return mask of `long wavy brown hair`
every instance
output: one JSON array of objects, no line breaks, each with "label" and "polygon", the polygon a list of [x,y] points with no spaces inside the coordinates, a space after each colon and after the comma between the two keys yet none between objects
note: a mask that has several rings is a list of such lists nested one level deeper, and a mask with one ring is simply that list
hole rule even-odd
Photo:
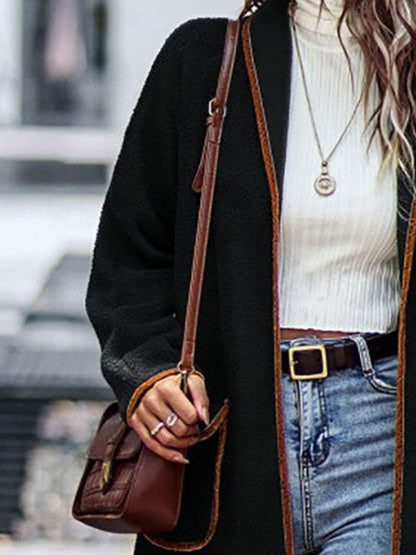
[{"label": "long wavy brown hair", "polygon": [[[368,119],[367,126],[373,125],[369,145],[377,134],[381,140],[382,160],[381,172],[390,161],[396,170],[399,165],[409,179],[413,191],[416,186],[414,182],[416,172],[414,150],[416,146],[416,0],[344,0],[345,4],[337,25],[338,35],[342,43],[340,28],[344,21],[361,46],[365,60],[364,101],[368,114],[368,102],[371,84],[374,78],[378,88],[380,101],[376,109]],[[276,1],[285,2],[292,18],[297,7],[296,0],[247,0],[239,16],[244,17],[252,14],[267,1]],[[321,0],[320,13],[327,8],[325,0]]]}]

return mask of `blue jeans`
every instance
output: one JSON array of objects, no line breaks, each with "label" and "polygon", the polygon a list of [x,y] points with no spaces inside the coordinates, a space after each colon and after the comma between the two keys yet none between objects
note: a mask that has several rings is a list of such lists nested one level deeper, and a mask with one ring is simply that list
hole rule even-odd
[{"label": "blue jeans", "polygon": [[[292,380],[288,374],[283,374],[283,395],[286,447],[288,459],[290,494],[296,555],[320,553],[324,555],[353,555],[364,552],[368,555],[389,555],[391,551],[395,432],[395,411],[397,379],[397,355],[387,357],[371,363],[365,338],[371,334],[358,334],[353,337],[360,354],[361,365],[329,373],[327,378],[306,381]],[[281,341],[281,349],[288,349],[291,344],[319,343],[330,344],[347,341],[348,339],[319,340],[316,336],[306,336],[298,340]]]}]

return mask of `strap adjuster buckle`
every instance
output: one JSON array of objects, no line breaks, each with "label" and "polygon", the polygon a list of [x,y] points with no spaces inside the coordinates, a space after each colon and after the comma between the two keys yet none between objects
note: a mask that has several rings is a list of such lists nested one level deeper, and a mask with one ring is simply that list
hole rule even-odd
[{"label": "strap adjuster buckle", "polygon": [[[319,379],[324,378],[328,376],[328,369],[327,354],[325,348],[325,346],[321,344],[322,345],[308,345],[296,346],[290,347],[288,352],[289,364],[290,375],[293,380],[304,380]],[[295,353],[303,351],[319,351],[321,355],[321,360],[322,368],[321,372],[315,373],[303,373],[296,368],[299,361],[295,359]]]},{"label": "strap adjuster buckle", "polygon": [[225,117],[227,109],[225,105],[223,108],[219,107],[214,107],[216,100],[217,102],[216,96],[209,101],[208,108],[208,112],[211,117],[215,114],[222,114],[224,118]]}]

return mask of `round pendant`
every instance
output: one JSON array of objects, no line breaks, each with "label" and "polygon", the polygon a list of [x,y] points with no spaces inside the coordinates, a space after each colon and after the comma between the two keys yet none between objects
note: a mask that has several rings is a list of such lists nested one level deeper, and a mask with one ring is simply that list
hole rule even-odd
[{"label": "round pendant", "polygon": [[328,196],[334,193],[336,187],[336,183],[334,179],[327,173],[322,174],[315,180],[314,187],[317,193],[322,196]]}]

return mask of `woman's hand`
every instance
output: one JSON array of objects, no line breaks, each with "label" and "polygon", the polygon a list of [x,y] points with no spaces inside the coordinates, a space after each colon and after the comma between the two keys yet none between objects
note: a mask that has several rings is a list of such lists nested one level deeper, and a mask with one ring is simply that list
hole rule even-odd
[{"label": "woman's hand", "polygon": [[[153,451],[163,458],[176,462],[190,462],[176,448],[184,448],[197,443],[200,431],[197,423],[200,418],[207,424],[209,423],[209,401],[205,386],[204,379],[195,373],[188,376],[188,387],[192,400],[188,398],[180,388],[181,375],[177,374],[166,377],[158,381],[144,394],[132,415],[129,424],[139,436],[147,448]],[[167,426],[166,419],[173,412],[179,417],[171,427]],[[154,437],[149,433],[161,420],[164,424]]]}]

